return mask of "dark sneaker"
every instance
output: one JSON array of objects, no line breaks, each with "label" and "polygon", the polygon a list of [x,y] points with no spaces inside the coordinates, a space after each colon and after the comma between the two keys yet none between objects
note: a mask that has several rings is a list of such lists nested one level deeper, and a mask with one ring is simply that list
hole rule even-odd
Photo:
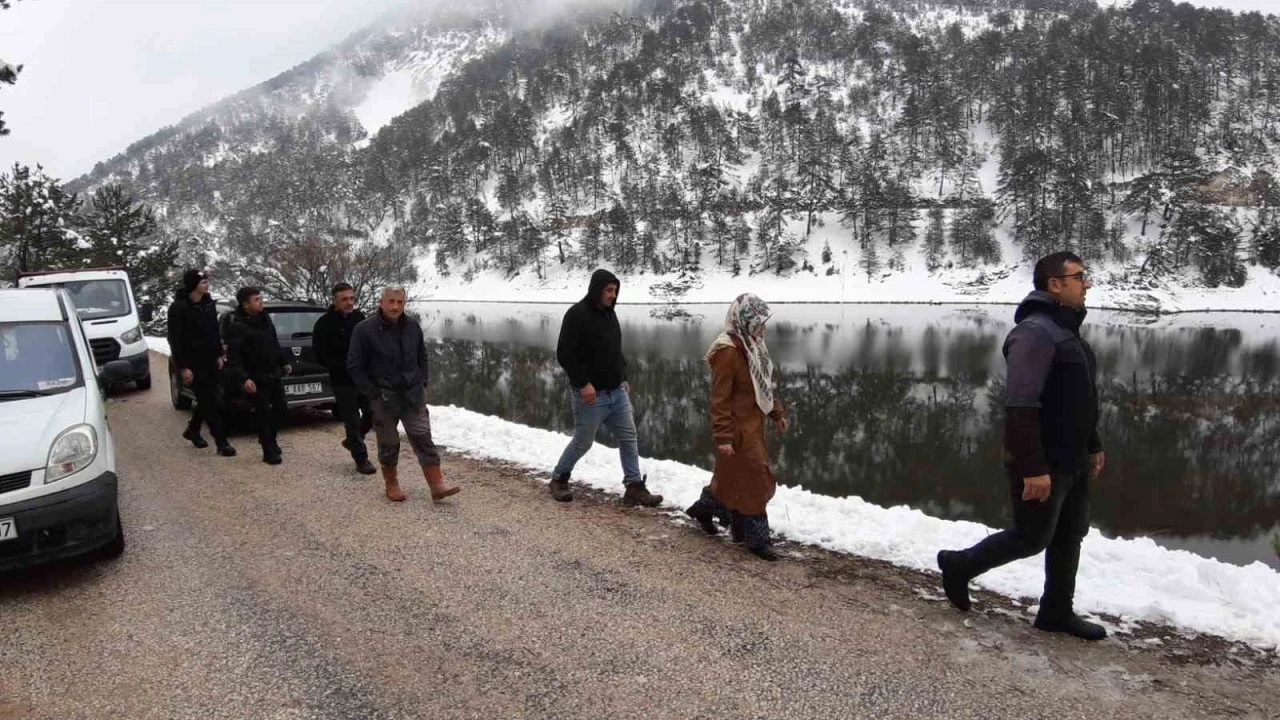
[{"label": "dark sneaker", "polygon": [[960,571],[958,553],[953,551],[941,550],[937,555],[937,563],[941,572],[944,592],[953,606],[962,611],[969,611],[971,607],[971,601],[968,589],[968,578]]},{"label": "dark sneaker", "polygon": [[712,513],[701,508],[696,504],[684,510],[686,515],[698,522],[699,525],[706,535],[713,536],[718,535],[719,529],[714,522]]},{"label": "dark sneaker", "polygon": [[1034,623],[1037,629],[1048,632],[1061,632],[1088,641],[1098,641],[1106,638],[1107,633],[1104,627],[1098,624],[1086,621],[1073,613],[1064,619],[1052,619],[1038,615]]},{"label": "dark sneaker", "polygon": [[224,442],[217,445],[217,454],[226,457],[234,457],[237,453],[234,447],[233,447],[228,443]]},{"label": "dark sneaker", "polygon": [[367,458],[356,461],[356,468],[358,473],[366,475],[375,474],[377,471]]},{"label": "dark sneaker", "polygon": [[648,491],[643,479],[640,483],[635,483],[627,485],[622,499],[623,503],[628,505],[648,507],[658,507],[664,498],[660,495],[653,494]]},{"label": "dark sneaker", "polygon": [[188,427],[182,434],[183,438],[191,442],[193,446],[199,449],[208,448],[208,442],[200,435],[199,430]]},{"label": "dark sneaker", "polygon": [[779,560],[779,556],[771,546],[763,546],[765,547],[752,548],[748,548],[751,553],[763,560],[773,562]]},{"label": "dark sneaker", "polygon": [[560,476],[552,478],[549,485],[550,493],[554,500],[561,502],[568,502],[573,500],[573,494],[569,484],[570,474],[565,474]]},{"label": "dark sneaker", "polygon": [[282,451],[278,448],[266,448],[263,453],[263,462],[270,465],[278,465],[282,464]]}]

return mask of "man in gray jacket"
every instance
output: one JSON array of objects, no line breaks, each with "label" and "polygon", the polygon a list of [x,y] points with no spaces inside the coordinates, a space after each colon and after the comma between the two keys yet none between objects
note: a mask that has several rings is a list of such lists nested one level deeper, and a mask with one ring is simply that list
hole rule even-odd
[{"label": "man in gray jacket", "polygon": [[425,401],[425,387],[428,381],[428,362],[423,334],[418,323],[405,314],[406,295],[403,288],[394,286],[383,289],[378,311],[371,317],[359,323],[352,332],[347,360],[348,373],[361,394],[370,400],[378,453],[387,498],[398,502],[407,499],[398,484],[397,469],[400,446],[398,426],[403,423],[405,433],[422,468],[434,501],[439,501],[458,492],[460,488],[445,484],[440,466],[440,456],[432,440],[429,416]]}]

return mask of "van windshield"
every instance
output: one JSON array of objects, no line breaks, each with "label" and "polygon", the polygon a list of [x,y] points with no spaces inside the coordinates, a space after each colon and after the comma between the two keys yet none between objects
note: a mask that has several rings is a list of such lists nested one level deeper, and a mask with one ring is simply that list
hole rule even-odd
[{"label": "van windshield", "polygon": [[83,384],[73,342],[67,324],[60,322],[23,322],[19,323],[0,323],[0,401],[23,397],[61,393]]},{"label": "van windshield", "polygon": [[122,280],[112,279],[96,279],[94,280],[72,281],[59,283],[55,286],[64,288],[69,292],[81,321],[87,321],[118,317],[130,314],[131,306],[126,285]]},{"label": "van windshield", "polygon": [[321,310],[314,310],[292,309],[288,310],[268,308],[271,317],[279,338],[283,340],[287,340],[297,337],[310,336],[317,320],[324,315],[325,311]]}]

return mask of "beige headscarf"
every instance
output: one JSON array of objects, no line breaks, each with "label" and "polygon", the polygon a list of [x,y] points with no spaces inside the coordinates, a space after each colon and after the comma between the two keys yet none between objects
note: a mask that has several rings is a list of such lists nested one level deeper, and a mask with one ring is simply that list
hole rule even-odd
[{"label": "beige headscarf", "polygon": [[744,293],[736,298],[730,307],[726,316],[724,331],[718,336],[703,357],[709,364],[712,355],[723,347],[735,347],[733,337],[739,338],[745,348],[757,404],[763,413],[768,414],[773,411],[774,394],[773,375],[773,363],[765,342],[755,338],[755,332],[772,316],[769,306],[757,296],[751,293]]}]

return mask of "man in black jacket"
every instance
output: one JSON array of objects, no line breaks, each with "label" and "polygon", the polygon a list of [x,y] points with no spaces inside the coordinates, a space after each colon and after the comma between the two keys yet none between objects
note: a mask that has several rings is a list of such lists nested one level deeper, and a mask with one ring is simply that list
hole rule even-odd
[{"label": "man in black jacket", "polygon": [[312,347],[317,361],[328,369],[339,416],[343,419],[346,436],[342,444],[350,453],[359,473],[372,474],[377,471],[369,461],[364,438],[372,428],[373,422],[367,398],[358,391],[346,368],[351,334],[357,324],[365,320],[364,314],[355,307],[355,292],[350,284],[343,282],[334,286],[331,293],[332,303],[328,311],[315,322],[312,335]]},{"label": "man in black jacket", "polygon": [[564,502],[573,500],[569,482],[574,466],[592,446],[599,426],[604,424],[618,442],[625,489],[623,500],[626,504],[654,507],[661,503],[662,496],[649,493],[639,467],[638,438],[629,393],[620,327],[614,308],[621,284],[616,276],[603,268],[593,273],[586,296],[567,311],[564,317],[558,342],[557,359],[567,374],[572,390],[571,401],[575,419],[574,435],[552,473],[549,491],[555,500]]},{"label": "man in black jacket", "polygon": [[236,293],[237,306],[229,320],[226,331],[228,356],[227,371],[229,385],[245,393],[253,407],[259,430],[259,439],[265,463],[275,465],[282,463],[282,452],[277,440],[278,431],[285,419],[286,407],[282,378],[292,370],[280,345],[276,329],[269,315],[264,308],[260,289],[251,286],[242,288]]},{"label": "man in black jacket", "polygon": [[387,498],[398,502],[407,499],[398,484],[398,464],[400,445],[398,426],[402,424],[428,485],[434,503],[459,492],[459,488],[444,482],[438,451],[432,440],[429,416],[425,400],[425,390],[428,380],[428,359],[423,334],[418,322],[405,314],[406,293],[402,287],[386,287],[382,293],[378,312],[357,325],[351,335],[346,367],[355,386],[370,401],[379,458]]},{"label": "man in black jacket", "polygon": [[218,454],[227,457],[236,455],[225,434],[218,405],[218,375],[224,364],[224,353],[217,320],[216,304],[209,293],[209,282],[205,271],[191,268],[183,274],[182,284],[168,310],[168,339],[172,358],[182,384],[191,386],[196,396],[196,407],[182,436],[199,449],[209,446],[200,433],[201,423],[207,424],[215,440]]},{"label": "man in black jacket", "polygon": [[960,610],[970,609],[967,581],[993,568],[1045,551],[1046,580],[1035,627],[1045,631],[1067,633],[1090,641],[1106,637],[1104,627],[1084,620],[1074,613],[1073,600],[1081,543],[1089,530],[1088,483],[1102,472],[1105,459],[1097,429],[1099,411],[1094,352],[1078,332],[1085,317],[1085,296],[1089,285],[1081,259],[1072,253],[1056,253],[1040,259],[1034,269],[1034,290],[1015,311],[1015,325],[1002,348],[1008,364],[1006,419],[1004,435],[1005,466],[1013,509],[1013,528],[991,535],[971,548],[961,551],[940,551],[937,557],[947,598]]}]

